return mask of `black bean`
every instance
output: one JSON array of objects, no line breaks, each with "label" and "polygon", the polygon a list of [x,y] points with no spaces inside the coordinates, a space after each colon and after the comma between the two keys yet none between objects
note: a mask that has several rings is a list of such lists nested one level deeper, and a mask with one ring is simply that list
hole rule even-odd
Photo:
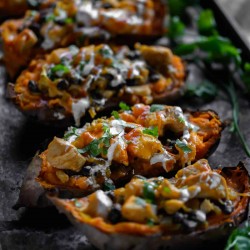
[{"label": "black bean", "polygon": [[40,26],[41,28],[40,24],[36,23],[37,22],[32,22],[29,27],[35,34],[37,37],[41,37],[40,30]]},{"label": "black bean", "polygon": [[59,81],[57,85],[57,88],[60,90],[65,90],[69,88],[69,82],[67,80],[63,79]]},{"label": "black bean", "polygon": [[126,85],[129,86],[135,86],[138,82],[138,80],[134,78],[130,79],[126,79]]},{"label": "black bean", "polygon": [[106,194],[111,200],[114,200],[115,197],[114,192],[113,190],[109,190],[111,191],[107,191]]},{"label": "black bean", "polygon": [[35,93],[40,92],[40,91],[38,87],[36,82],[32,80],[29,80],[28,85],[28,87],[30,91]]},{"label": "black bean", "polygon": [[156,73],[155,73],[151,75],[149,75],[149,81],[153,83],[159,81],[161,77],[160,74]]},{"label": "black bean", "polygon": [[113,5],[109,3],[103,3],[102,6],[102,8],[107,9],[109,9],[113,7]]},{"label": "black bean", "polygon": [[173,216],[173,221],[176,223],[182,223],[183,219],[184,220],[186,216],[182,213],[178,212],[176,212]]},{"label": "black bean", "polygon": [[108,220],[112,223],[116,223],[120,222],[122,218],[121,211],[121,205],[119,204],[114,204],[114,205],[111,209],[108,215]]},{"label": "black bean", "polygon": [[231,201],[227,200],[225,203],[220,206],[222,210],[225,214],[231,214],[233,212],[234,208],[234,207]]},{"label": "black bean", "polygon": [[112,82],[110,81],[114,80],[114,75],[113,75],[109,73],[105,73],[107,74],[102,74],[102,75],[107,81]]},{"label": "black bean", "polygon": [[78,77],[68,77],[67,79],[70,84],[81,84],[82,83],[82,79]]}]

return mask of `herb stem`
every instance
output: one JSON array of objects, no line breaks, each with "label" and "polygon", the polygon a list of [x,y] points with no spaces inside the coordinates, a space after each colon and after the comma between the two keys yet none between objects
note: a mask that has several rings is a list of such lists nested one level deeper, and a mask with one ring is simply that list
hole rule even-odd
[{"label": "herb stem", "polygon": [[237,99],[237,95],[236,95],[234,86],[233,82],[230,81],[230,83],[229,88],[226,88],[228,93],[231,100],[233,112],[233,117],[234,133],[235,131],[238,135],[241,143],[248,157],[250,157],[250,149],[243,135],[243,134],[240,129],[239,124],[239,104]]}]

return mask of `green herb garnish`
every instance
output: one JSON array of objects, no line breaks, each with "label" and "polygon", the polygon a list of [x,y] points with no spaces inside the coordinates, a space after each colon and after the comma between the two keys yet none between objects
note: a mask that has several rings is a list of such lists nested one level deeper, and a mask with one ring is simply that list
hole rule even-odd
[{"label": "green herb garnish", "polygon": [[61,77],[70,72],[70,69],[66,66],[62,64],[57,64],[59,65],[56,65],[51,68],[50,69],[48,72],[48,77],[53,80],[57,77]]},{"label": "green herb garnish", "polygon": [[212,11],[208,9],[206,10],[201,11],[197,22],[199,32],[203,35],[214,35],[218,33],[216,30],[216,22]]},{"label": "green herb garnish", "polygon": [[[229,39],[216,35],[212,36],[206,37],[200,37],[198,41],[192,43],[182,44],[178,45],[174,50],[176,54],[183,55],[191,54],[199,50],[204,52],[207,53],[207,56],[203,58],[199,58],[207,61],[212,62],[217,61],[215,62],[228,63],[233,62],[237,65],[241,64],[240,50],[235,47],[231,42]],[[195,53],[197,54],[194,54],[194,58],[196,61],[199,55],[199,54]]]},{"label": "green herb garnish", "polygon": [[185,92],[185,96],[190,98],[191,97],[196,97],[201,98],[204,100],[210,100],[214,98],[215,98],[218,93],[218,88],[212,83],[208,81],[204,81],[197,85],[195,85],[187,84],[186,90]]},{"label": "green herb garnish", "polygon": [[70,137],[75,135],[76,136],[78,137],[77,128],[75,127],[70,127],[68,131],[64,134],[64,138],[62,139],[66,140]]},{"label": "green herb garnish", "polygon": [[114,117],[116,119],[120,119],[119,113],[116,111],[112,111],[112,113],[111,113]]},{"label": "green herb garnish", "polygon": [[154,137],[158,137],[158,127],[151,127],[149,128],[145,128],[143,131],[144,134],[146,134],[154,136]]},{"label": "green herb garnish", "polygon": [[106,191],[115,190],[116,187],[115,186],[112,182],[113,181],[105,181],[104,184],[103,188],[105,192]]},{"label": "green herb garnish", "polygon": [[242,228],[238,228],[233,231],[228,240],[226,245],[225,250],[249,250],[250,248],[250,227],[248,223],[246,223],[246,225]]},{"label": "green herb garnish", "polygon": [[98,139],[95,139],[90,143],[82,149],[78,149],[78,152],[82,154],[88,152],[91,156],[96,157],[101,154],[107,155],[108,149],[110,146],[110,139],[114,136],[110,133],[110,129],[108,125],[104,124],[103,127],[103,129],[104,133],[102,137]]},{"label": "green herb garnish", "polygon": [[239,105],[235,88],[233,83],[231,81],[229,85],[230,86],[225,86],[225,90],[226,89],[228,93],[232,104],[233,114],[233,121],[231,129],[231,132],[236,132],[234,133],[238,134],[240,141],[248,157],[250,157],[250,148],[249,148],[241,130],[239,126]]},{"label": "green herb garnish", "polygon": [[165,193],[171,193],[171,189],[168,187],[164,187],[163,190]]},{"label": "green herb garnish", "polygon": [[130,108],[126,103],[122,102],[121,103],[120,101],[119,106],[123,111],[129,111],[130,109]]},{"label": "green herb garnish", "polygon": [[150,226],[154,226],[155,222],[154,224],[154,220],[150,219],[147,220],[147,225]]},{"label": "green herb garnish", "polygon": [[168,30],[169,28],[167,36],[171,38],[172,39],[176,39],[184,35],[185,27],[184,23],[182,22],[178,16],[173,16],[175,17],[170,18],[169,25]]},{"label": "green herb garnish", "polygon": [[178,139],[176,140],[176,144],[185,154],[188,153],[192,152],[192,151],[185,142],[182,141]]},{"label": "green herb garnish", "polygon": [[157,104],[153,104],[152,106],[151,104],[150,111],[150,112],[154,112],[161,111],[165,109],[165,106],[163,105]]}]

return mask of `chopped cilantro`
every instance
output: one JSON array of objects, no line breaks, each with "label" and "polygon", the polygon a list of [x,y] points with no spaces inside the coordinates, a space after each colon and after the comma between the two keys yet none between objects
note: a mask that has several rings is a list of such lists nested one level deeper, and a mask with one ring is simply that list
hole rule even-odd
[{"label": "chopped cilantro", "polygon": [[88,152],[91,156],[96,157],[101,154],[107,155],[108,149],[108,148],[110,145],[110,140],[113,136],[110,132],[110,127],[109,129],[108,125],[104,124],[103,127],[103,129],[104,133],[102,137],[98,139],[95,139],[82,149],[78,149],[78,152],[82,154]]},{"label": "chopped cilantro", "polygon": [[105,57],[109,57],[113,56],[113,52],[109,46],[107,45],[105,45],[99,49],[99,53],[103,56]]},{"label": "chopped cilantro", "polygon": [[76,199],[74,202],[74,203],[77,208],[81,208],[82,207],[82,203],[80,202]]},{"label": "chopped cilantro", "polygon": [[175,39],[184,35],[185,27],[184,23],[182,22],[178,16],[173,16],[175,17],[170,18],[168,30],[168,34],[167,34],[171,39]]},{"label": "chopped cilantro", "polygon": [[150,226],[154,226],[154,221],[152,219],[148,219],[147,221],[147,225]]},{"label": "chopped cilantro", "polygon": [[130,108],[126,103],[122,102],[121,103],[120,101],[119,106],[123,111],[129,111],[130,109]]},{"label": "chopped cilantro", "polygon": [[74,127],[70,127],[68,131],[64,134],[64,138],[62,139],[66,140],[70,137],[74,135],[77,136],[78,136],[77,130],[78,129]]},{"label": "chopped cilantro", "polygon": [[50,14],[46,16],[46,22],[54,21],[55,19],[55,15],[54,14]]},{"label": "chopped cilantro", "polygon": [[201,11],[197,22],[199,33],[205,35],[214,35],[218,33],[216,30],[216,22],[212,11],[208,9],[206,10]]},{"label": "chopped cilantro", "polygon": [[70,72],[70,69],[66,66],[62,64],[58,64],[56,65],[51,68],[50,69],[48,73],[48,77],[53,80],[57,77],[61,77],[66,74]]},{"label": "chopped cilantro", "polygon": [[238,228],[233,231],[228,240],[226,245],[225,250],[249,250],[250,248],[250,227],[248,223],[246,223],[246,225],[242,228]]},{"label": "chopped cilantro", "polygon": [[153,104],[152,106],[151,104],[150,111],[150,112],[154,112],[161,111],[165,109],[165,106],[163,105],[157,104]]},{"label": "chopped cilantro", "polygon": [[178,117],[178,121],[181,123],[185,123],[185,118],[183,117]]},{"label": "chopped cilantro", "polygon": [[89,152],[90,155],[94,157],[98,156],[102,151],[99,145],[100,144],[100,140],[98,139],[94,139],[94,140],[82,149],[78,149],[78,152],[82,154],[88,152]]},{"label": "chopped cilantro", "polygon": [[120,119],[119,113],[116,111],[112,111],[112,113],[111,113],[114,117],[116,119]]},{"label": "chopped cilantro", "polygon": [[154,137],[158,137],[158,127],[151,127],[149,128],[145,128],[143,131],[144,134],[146,134],[154,136]]},{"label": "chopped cilantro", "polygon": [[185,142],[181,141],[178,139],[176,140],[176,144],[185,154],[188,153],[192,152],[192,151]]},{"label": "chopped cilantro", "polygon": [[170,193],[171,191],[171,189],[170,188],[165,186],[163,189],[164,192],[166,193]]},{"label": "chopped cilantro", "polygon": [[104,184],[104,188],[103,186],[104,191],[116,190],[114,189],[116,188],[112,181],[105,181]]},{"label": "chopped cilantro", "polygon": [[196,85],[187,84],[185,95],[187,98],[194,97],[202,98],[203,100],[207,100],[207,101],[212,99],[215,98],[218,93],[218,89],[215,84],[211,83],[211,82],[206,80],[195,86]]}]

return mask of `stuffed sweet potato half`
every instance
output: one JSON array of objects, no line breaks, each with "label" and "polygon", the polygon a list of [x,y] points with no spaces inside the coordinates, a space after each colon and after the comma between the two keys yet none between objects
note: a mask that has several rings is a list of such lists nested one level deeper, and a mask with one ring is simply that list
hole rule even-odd
[{"label": "stuffed sweet potato half", "polygon": [[12,77],[16,76],[19,71],[28,64],[28,63],[34,56],[57,48],[69,46],[71,44],[75,44],[82,46],[91,41],[102,41],[115,38],[121,36],[126,36],[126,42],[136,36],[138,42],[144,36],[150,38],[164,34],[163,22],[166,12],[165,6],[161,0],[154,1],[150,0],[140,1],[142,0],[86,0],[59,0],[53,5],[40,11],[29,10],[23,19],[6,21],[1,28],[4,52],[4,59],[8,73]]},{"label": "stuffed sweet potato half", "polygon": [[9,85],[11,95],[14,101],[22,111],[36,117],[40,121],[54,124],[55,125],[62,124],[66,121],[71,121],[73,116],[77,126],[79,126],[81,117],[88,113],[93,118],[97,112],[105,110],[108,107],[115,107],[122,100],[129,104],[142,103],[148,104],[161,101],[165,103],[170,102],[178,97],[184,84],[185,71],[184,66],[180,58],[174,55],[168,48],[156,46],[149,46],[136,44],[134,50],[130,50],[127,46],[117,46],[111,47],[105,44],[93,45],[84,47],[80,49],[76,47],[71,47],[63,49],[58,49],[49,54],[43,59],[33,60],[29,66],[19,77],[14,85]]},{"label": "stuffed sweet potato half", "polygon": [[206,160],[202,159],[192,165],[178,171],[174,178],[168,179],[161,177],[147,179],[143,177],[136,176],[124,187],[106,193],[100,190],[84,198],[66,200],[68,199],[51,198],[52,202],[88,237],[91,243],[99,249],[148,249],[148,245],[152,249],[186,249],[192,247],[196,249],[205,245],[199,245],[206,240],[209,244],[228,234],[230,230],[244,220],[247,215],[249,199],[249,175],[241,162],[238,167],[212,171]]},{"label": "stuffed sweet potato half", "polygon": [[72,127],[66,132],[63,139],[55,137],[46,150],[40,154],[40,158],[32,168],[36,169],[36,179],[45,190],[60,190],[72,195],[84,195],[92,192],[97,189],[104,189],[116,186],[120,186],[129,181],[133,176],[137,174],[149,177],[158,176],[178,169],[206,156],[219,139],[222,129],[222,125],[217,115],[211,111],[191,112],[183,113],[179,107],[156,105],[149,106],[141,104],[137,104],[130,110],[118,112],[113,112],[113,116],[109,118],[103,118],[95,120],[90,124],[86,124],[84,127],[79,129]]},{"label": "stuffed sweet potato half", "polygon": [[0,21],[5,18],[15,17],[24,15],[26,10],[29,9],[41,9],[48,8],[51,4],[55,2],[57,0],[1,0],[0,3]]}]

